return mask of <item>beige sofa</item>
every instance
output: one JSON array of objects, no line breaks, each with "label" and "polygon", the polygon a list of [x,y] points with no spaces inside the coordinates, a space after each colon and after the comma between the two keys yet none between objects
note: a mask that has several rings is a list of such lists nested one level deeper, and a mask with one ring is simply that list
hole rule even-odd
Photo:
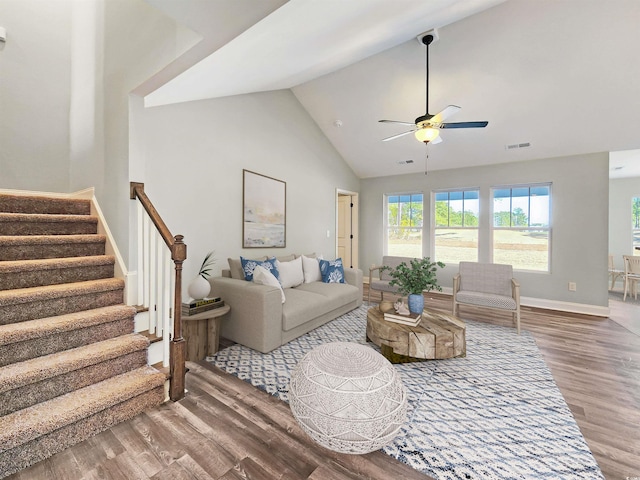
[{"label": "beige sofa", "polygon": [[[244,280],[242,269],[234,259],[229,259],[230,269],[222,271],[222,276],[212,279],[212,295],[219,296],[232,308],[222,321],[221,336],[233,341],[264,353],[268,352],[316,328],[361,305],[363,297],[363,273],[360,269],[344,268],[345,283],[324,283],[320,281],[314,281],[289,288],[284,288],[285,302],[282,302],[282,292],[278,287],[259,284]],[[298,258],[298,254],[277,258],[283,262]]]}]

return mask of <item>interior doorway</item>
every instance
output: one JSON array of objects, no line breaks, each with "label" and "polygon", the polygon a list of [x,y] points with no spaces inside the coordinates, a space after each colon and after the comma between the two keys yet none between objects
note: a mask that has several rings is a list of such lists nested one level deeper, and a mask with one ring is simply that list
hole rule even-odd
[{"label": "interior doorway", "polygon": [[337,204],[336,246],[336,258],[342,258],[344,267],[358,268],[358,194],[354,192],[345,191],[337,189]]}]

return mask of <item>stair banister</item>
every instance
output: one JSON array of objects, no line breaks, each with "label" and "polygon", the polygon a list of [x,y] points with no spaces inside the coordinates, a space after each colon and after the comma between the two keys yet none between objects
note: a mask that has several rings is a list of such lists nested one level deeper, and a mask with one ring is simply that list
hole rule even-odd
[{"label": "stair banister", "polygon": [[177,401],[184,397],[185,375],[186,371],[185,364],[185,341],[182,335],[181,315],[182,283],[182,265],[186,257],[186,246],[183,241],[183,235],[173,236],[144,191],[144,183],[136,182],[130,182],[130,199],[138,199],[169,249],[171,253],[171,258],[175,265],[175,286],[173,308],[173,333],[169,349],[170,384],[169,391],[169,396],[172,401]]}]

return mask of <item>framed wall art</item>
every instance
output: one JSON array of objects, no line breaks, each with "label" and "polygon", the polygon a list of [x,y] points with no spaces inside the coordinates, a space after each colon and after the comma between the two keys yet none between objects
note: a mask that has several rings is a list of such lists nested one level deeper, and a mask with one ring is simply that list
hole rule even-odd
[{"label": "framed wall art", "polygon": [[286,247],[286,182],[247,170],[243,170],[243,248],[265,248],[269,247],[282,248]]}]

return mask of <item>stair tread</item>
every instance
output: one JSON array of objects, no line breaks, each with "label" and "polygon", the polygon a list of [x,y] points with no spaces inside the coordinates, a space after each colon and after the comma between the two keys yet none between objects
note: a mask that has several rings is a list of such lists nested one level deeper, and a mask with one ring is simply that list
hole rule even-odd
[{"label": "stair tread", "polygon": [[0,246],[19,245],[71,244],[100,243],[104,243],[106,240],[106,236],[99,234],[73,234],[71,235],[14,235],[0,236]]},{"label": "stair tread", "polygon": [[5,212],[34,212],[57,214],[65,214],[70,213],[86,215],[90,213],[91,203],[90,199],[72,198],[56,197],[33,195],[0,194],[0,211]]},{"label": "stair tread", "polygon": [[106,291],[123,289],[125,284],[123,279],[115,278],[107,278],[80,282],[42,286],[0,291],[0,306],[11,305],[67,297]]},{"label": "stair tread", "polygon": [[145,336],[138,334],[129,334],[51,354],[0,367],[0,393],[15,389],[21,386],[34,383],[82,368],[93,365],[119,357],[135,351],[144,350],[148,347],[149,341]]},{"label": "stair tread", "polygon": [[22,341],[45,337],[54,334],[68,332],[82,328],[92,327],[102,323],[106,323],[133,316],[135,312],[135,307],[124,305],[113,305],[110,306],[76,312],[63,315],[42,318],[21,322],[4,325],[0,325],[0,345],[6,345]]},{"label": "stair tread", "polygon": [[96,255],[94,256],[68,257],[59,258],[39,259],[22,260],[0,261],[0,273],[8,273],[43,270],[52,270],[64,268],[73,268],[87,266],[94,266],[115,264],[115,257],[112,255]]},{"label": "stair tread", "polygon": [[87,417],[164,384],[165,376],[150,366],[145,366],[47,401],[12,413],[0,418],[0,452],[6,451],[24,443]]},{"label": "stair tread", "polygon": [[93,215],[60,214],[23,213],[0,212],[0,222],[35,222],[68,223],[73,222],[97,224],[98,222],[98,217]]}]

